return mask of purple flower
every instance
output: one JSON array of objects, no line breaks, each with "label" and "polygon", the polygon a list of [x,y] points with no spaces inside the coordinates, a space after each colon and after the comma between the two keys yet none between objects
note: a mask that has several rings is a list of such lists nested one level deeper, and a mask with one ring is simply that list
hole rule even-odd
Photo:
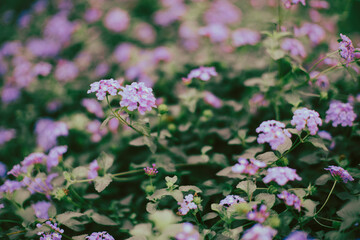
[{"label": "purple flower", "polygon": [[21,52],[20,51],[22,47],[21,43],[18,41],[8,41],[10,42],[6,42],[1,46],[0,51],[0,55],[5,56],[11,56],[16,55]]},{"label": "purple flower", "polygon": [[312,8],[321,9],[328,9],[330,6],[328,2],[327,1],[319,0],[312,0],[311,2],[310,0],[310,5]]},{"label": "purple flower", "polygon": [[266,205],[262,205],[258,207],[257,205],[254,205],[252,211],[248,212],[247,217],[250,220],[255,221],[261,223],[262,223],[269,217],[270,213],[265,211],[267,210],[267,209]]},{"label": "purple flower", "polygon": [[142,23],[137,24],[135,28],[135,35],[138,40],[146,44],[150,44],[154,42],[156,38],[156,33],[154,29],[150,24],[144,22],[140,22]]},{"label": "purple flower", "polygon": [[64,233],[64,230],[59,227],[58,227],[57,223],[53,223],[50,221],[46,221],[45,224],[40,224],[39,222],[36,226],[39,228],[40,228],[44,225],[45,225],[50,228],[56,232],[48,232],[46,233],[42,232],[38,232],[37,235],[41,235],[40,240],[61,240],[62,236],[61,234]]},{"label": "purple flower", "polygon": [[0,205],[0,209],[6,208],[5,207],[5,205],[1,203]]},{"label": "purple flower", "polygon": [[183,1],[174,1],[174,4],[173,4],[166,9],[155,12],[154,19],[155,23],[162,26],[167,26],[176,21],[180,19],[180,17],[186,13],[186,6],[181,2]]},{"label": "purple flower", "polygon": [[200,239],[200,235],[199,233],[194,227],[191,223],[186,222],[182,224],[182,231],[178,233],[177,234],[175,237],[176,240],[198,240]]},{"label": "purple flower", "polygon": [[205,81],[208,81],[211,77],[212,76],[216,76],[218,75],[214,67],[208,67],[200,66],[199,68],[191,70],[191,71],[188,75],[186,79],[187,81],[191,81],[194,77],[195,78]]},{"label": "purple flower", "polygon": [[322,126],[322,121],[320,117],[319,118],[319,113],[313,110],[310,110],[306,108],[300,108],[302,109],[297,109],[294,113],[294,115],[291,122],[292,125],[295,125],[297,130],[300,131],[306,128],[307,127],[310,132],[311,136],[316,134],[318,130],[318,126]]},{"label": "purple flower", "polygon": [[5,164],[2,162],[0,162],[0,178],[6,176],[7,172],[7,168]]},{"label": "purple flower", "polygon": [[46,39],[34,38],[36,39],[31,39],[27,42],[26,47],[29,52],[38,57],[42,57],[47,58],[56,56],[60,51],[61,49],[61,43],[58,42],[52,39],[50,39],[44,38]]},{"label": "purple flower", "polygon": [[21,182],[10,180],[6,180],[3,185],[0,186],[0,193],[11,193],[18,189],[19,189],[24,186],[23,185]]},{"label": "purple flower", "polygon": [[156,108],[156,104],[155,103],[156,100],[152,92],[152,89],[145,86],[144,83],[138,83],[134,82],[130,85],[125,86],[127,87],[121,87],[122,91],[118,92],[120,93],[118,94],[122,96],[122,100],[120,102],[120,106],[125,108],[126,106],[129,111],[133,111],[137,108],[141,115],[144,115],[146,111],[150,111],[153,109],[151,108]]},{"label": "purple flower", "polygon": [[22,166],[28,167],[27,166],[38,164],[42,164],[45,163],[47,157],[46,156],[44,153],[36,152],[38,153],[32,153],[26,157],[25,158],[25,159],[21,162]]},{"label": "purple flower", "polygon": [[212,43],[216,43],[223,42],[227,39],[229,35],[229,31],[227,27],[225,25],[219,24],[210,24],[209,26],[203,27],[199,29],[199,35],[204,36],[209,38]]},{"label": "purple flower", "polygon": [[14,138],[16,133],[15,129],[8,129],[0,128],[0,146],[4,144]]},{"label": "purple flower", "polygon": [[149,176],[155,176],[158,172],[158,170],[156,168],[156,164],[152,164],[152,167],[151,168],[149,167],[144,168],[145,174]]},{"label": "purple flower", "polygon": [[262,144],[266,142],[270,144],[272,150],[276,150],[279,146],[285,142],[286,138],[287,137],[291,138],[291,134],[285,129],[285,124],[275,120],[269,120],[261,123],[259,127],[256,130],[257,133],[260,133],[257,139],[258,144]]},{"label": "purple flower", "polygon": [[100,78],[101,77],[105,76],[108,72],[109,72],[110,68],[109,64],[105,62],[102,62],[96,66],[95,71],[95,76]]},{"label": "purple flower", "polygon": [[27,186],[27,188],[30,192],[32,194],[37,193],[35,192],[41,193],[46,195],[46,197],[50,199],[50,196],[53,189],[53,187],[51,183],[52,180],[58,176],[58,174],[57,173],[53,173],[49,175],[48,175],[46,179],[45,179],[38,177],[33,179],[27,176],[22,180],[22,183]]},{"label": "purple flower", "polygon": [[86,126],[86,130],[92,134],[91,139],[92,142],[99,142],[102,138],[104,136],[108,133],[108,130],[105,128],[101,128],[101,122],[98,120],[96,119],[92,121]]},{"label": "purple flower", "polygon": [[46,233],[39,234],[37,235],[41,235],[39,240],[60,240],[62,239],[62,235],[60,233],[56,232],[49,232],[51,233],[48,233],[44,234]]},{"label": "purple flower", "polygon": [[242,13],[240,9],[235,5],[229,1],[225,0],[217,0],[212,2],[210,9],[205,12],[204,17],[205,21],[209,24],[215,23],[226,24],[230,24],[238,22],[240,22]]},{"label": "purple flower", "polygon": [[299,198],[294,194],[292,194],[284,190],[283,192],[277,195],[279,198],[285,200],[285,204],[289,206],[294,206],[294,208],[298,210],[300,213],[301,209],[301,202]]},{"label": "purple flower", "polygon": [[324,130],[318,132],[319,137],[320,137],[327,140],[331,141],[332,139],[332,137],[330,133]]},{"label": "purple flower", "polygon": [[339,181],[343,181],[345,183],[349,182],[347,181],[352,181],[354,180],[352,176],[347,171],[340,167],[331,165],[327,168],[323,168],[326,170],[329,170],[331,174],[335,179]]},{"label": "purple flower", "polygon": [[52,68],[52,65],[46,62],[42,62],[38,63],[34,66],[33,71],[33,72],[35,75],[48,76]]},{"label": "purple flower", "polygon": [[130,19],[129,14],[125,11],[119,8],[115,8],[113,9],[107,13],[104,19],[104,24],[106,28],[114,32],[118,33],[123,31],[127,29],[129,25]]},{"label": "purple flower", "polygon": [[343,103],[339,101],[333,100],[335,101],[331,101],[330,106],[326,113],[325,123],[329,123],[331,121],[333,122],[331,126],[336,127],[341,124],[341,126],[345,127],[346,126],[352,126],[354,121],[357,116],[354,112],[353,110],[353,106],[349,103]]},{"label": "purple flower", "polygon": [[275,235],[276,235],[277,231],[268,226],[264,226],[260,224],[255,224],[253,227],[245,231],[244,235],[242,236],[241,240],[272,240]]},{"label": "purple flower", "polygon": [[50,19],[46,25],[44,30],[44,34],[46,38],[52,39],[63,44],[70,41],[75,28],[75,24],[71,22],[68,21],[66,14],[60,13],[56,15],[55,15]]},{"label": "purple flower", "polygon": [[[2,91],[1,98],[2,102],[7,104],[8,103],[12,102],[16,100],[20,97],[20,91],[18,87],[8,86],[4,86]],[[0,137],[0,146],[1,144],[1,135]]]},{"label": "purple flower", "polygon": [[307,54],[306,53],[305,49],[302,43],[298,40],[296,39],[286,38],[282,41],[281,46],[281,48],[286,51],[289,51],[291,55],[296,56],[300,56],[301,58],[305,58]]},{"label": "purple flower", "polygon": [[232,38],[233,46],[237,47],[247,45],[254,45],[258,43],[260,41],[261,37],[260,33],[256,31],[249,29],[248,29],[242,28],[244,29],[239,29],[235,30],[232,34]]},{"label": "purple flower", "polygon": [[[330,84],[327,76],[323,74],[319,74],[321,73],[317,71],[313,71],[309,74],[311,79],[316,78],[316,80],[315,85],[319,87],[324,90],[326,90],[328,89]],[[312,85],[312,83],[310,80],[309,84]]]},{"label": "purple flower", "polygon": [[221,200],[219,205],[222,206],[229,207],[233,205],[234,204],[242,203],[243,202],[247,202],[244,199],[237,195],[228,195],[223,199]]},{"label": "purple flower", "polygon": [[232,172],[237,173],[244,174],[255,175],[260,168],[263,168],[267,166],[266,163],[264,163],[258,160],[252,159],[248,160],[244,158],[239,158],[238,161],[239,162],[232,167]]},{"label": "purple flower", "polygon": [[68,148],[67,146],[59,146],[52,148],[49,153],[46,162],[47,166],[47,170],[50,171],[52,167],[56,167],[59,163],[59,160],[62,158],[63,154],[67,152]]},{"label": "purple flower", "polygon": [[178,202],[178,206],[179,204],[180,206],[178,210],[179,215],[185,215],[192,209],[197,209],[197,205],[193,202],[193,197],[195,197],[191,194],[188,194],[184,199],[182,202]]},{"label": "purple flower", "polygon": [[295,36],[297,37],[307,35],[313,45],[317,45],[326,38],[326,33],[324,29],[320,26],[316,24],[310,23],[304,23],[301,28],[297,29],[295,29]]},{"label": "purple flower", "polygon": [[289,181],[299,180],[298,181],[302,180],[302,178],[296,174],[296,170],[288,167],[274,167],[267,170],[267,174],[265,178],[263,178],[263,182],[265,183],[269,183],[270,181],[274,181],[278,184],[282,186],[286,184]]},{"label": "purple flower", "polygon": [[88,23],[92,23],[98,21],[100,18],[102,14],[102,13],[99,9],[95,8],[89,8],[91,9],[87,9],[85,13],[84,18]]},{"label": "purple flower", "polygon": [[113,55],[114,55],[115,60],[120,63],[124,63],[130,60],[132,49],[133,51],[134,47],[132,44],[128,43],[123,43],[119,45],[118,45],[114,51]]},{"label": "purple flower", "polygon": [[311,238],[309,238],[307,233],[302,231],[295,231],[293,232],[284,239],[285,240],[307,240]]},{"label": "purple flower", "polygon": [[117,95],[118,91],[120,88],[120,82],[119,80],[109,79],[107,80],[100,80],[99,82],[95,82],[91,84],[90,85],[91,89],[87,91],[88,94],[94,92],[96,92],[97,99],[100,100],[104,100],[105,97],[107,93],[113,96]]},{"label": "purple flower", "polygon": [[25,166],[22,167],[20,164],[15,164],[17,165],[14,165],[12,169],[7,173],[7,175],[11,175],[10,174],[16,177],[17,177],[23,173],[26,173],[27,171],[27,167]]},{"label": "purple flower", "polygon": [[342,40],[339,44],[339,48],[338,48],[340,52],[340,56],[344,59],[346,60],[346,65],[347,65],[352,61],[353,61],[355,56],[354,55],[354,50],[355,50],[351,40],[346,36],[346,35],[340,34],[340,36]]},{"label": "purple flower", "polygon": [[222,103],[221,99],[216,96],[212,93],[208,91],[205,91],[204,94],[204,101],[211,106],[215,108],[221,108],[223,104]]},{"label": "purple flower", "polygon": [[296,4],[301,3],[304,7],[306,4],[305,0],[282,0],[285,7],[285,8],[289,8],[293,5],[298,5]]},{"label": "purple flower", "polygon": [[88,175],[88,179],[93,179],[97,177],[98,175],[98,171],[100,168],[98,164],[97,160],[94,160],[90,163],[89,168]]},{"label": "purple flower", "polygon": [[96,115],[99,118],[103,118],[105,116],[104,112],[100,103],[94,99],[83,99],[81,102],[81,103],[86,109],[89,112]]},{"label": "purple flower", "polygon": [[60,60],[57,65],[55,72],[55,75],[56,79],[62,82],[67,82],[72,81],[77,77],[79,73],[79,69],[78,68],[73,62],[65,60]]},{"label": "purple flower", "polygon": [[37,136],[37,144],[41,147],[46,151],[57,145],[57,138],[60,136],[67,136],[68,134],[68,127],[66,123],[64,122],[56,122],[50,119],[41,119],[36,122],[35,132]]},{"label": "purple flower", "polygon": [[86,237],[86,239],[91,240],[115,240],[114,237],[113,237],[108,233],[104,231],[102,232],[94,232],[89,236]]},{"label": "purple flower", "polygon": [[250,111],[254,113],[258,107],[264,107],[269,105],[269,101],[266,100],[263,94],[259,93],[257,93],[253,95],[249,101],[250,109]]},{"label": "purple flower", "polygon": [[51,203],[50,203],[46,201],[40,201],[35,204],[32,204],[32,208],[34,209],[36,217],[44,219],[48,219],[49,218],[48,213],[49,208],[51,207]]},{"label": "purple flower", "polygon": [[158,63],[162,61],[165,62],[167,62],[171,60],[171,54],[168,48],[163,46],[162,46],[154,49],[153,54],[153,58],[156,63]]}]

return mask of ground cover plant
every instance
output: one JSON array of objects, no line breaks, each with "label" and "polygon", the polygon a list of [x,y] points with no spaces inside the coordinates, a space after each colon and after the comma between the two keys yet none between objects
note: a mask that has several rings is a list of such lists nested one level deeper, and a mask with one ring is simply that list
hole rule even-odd
[{"label": "ground cover plant", "polygon": [[360,168],[360,129],[359,125],[360,103],[360,47],[359,20],[360,0],[213,0],[97,0],[83,1],[59,0],[13,1],[0,3],[0,94],[0,239],[108,239],[175,239],[179,240],[220,239],[264,240],[271,239],[301,240],[310,239],[360,239]]}]

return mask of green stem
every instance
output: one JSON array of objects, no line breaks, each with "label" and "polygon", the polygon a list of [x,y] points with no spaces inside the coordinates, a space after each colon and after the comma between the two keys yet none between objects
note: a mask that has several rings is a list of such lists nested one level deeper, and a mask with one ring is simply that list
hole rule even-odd
[{"label": "green stem", "polygon": [[278,25],[277,29],[279,33],[281,30],[282,21],[282,17],[281,12],[282,14],[281,9],[281,0],[278,0]]},{"label": "green stem", "polygon": [[314,219],[319,225],[320,225],[327,228],[333,228],[333,227],[325,225],[319,222],[316,218],[315,216]]},{"label": "green stem", "polygon": [[338,50],[337,50],[333,52],[328,54],[324,57],[322,58],[318,61],[310,68],[308,72],[310,72],[320,63],[327,58],[335,54],[336,53],[338,53]]},{"label": "green stem", "polygon": [[314,217],[315,219],[316,215],[320,213],[320,212],[324,207],[327,203],[336,185],[337,181],[338,180],[335,180],[330,192],[329,193],[324,203],[320,209],[316,212]]},{"label": "green stem", "polygon": [[160,136],[160,132],[161,124],[162,116],[159,112],[158,117],[159,121],[158,124],[157,135],[158,140]]},{"label": "green stem", "polygon": [[319,216],[317,216],[317,218],[328,221],[333,222],[340,222],[342,221],[330,219]]},{"label": "green stem", "polygon": [[0,222],[4,222],[13,223],[20,224],[21,226],[21,222],[13,220],[1,219],[0,218]]},{"label": "green stem", "polygon": [[339,65],[335,65],[322,71],[312,78],[311,77],[310,82],[312,79],[316,79],[321,75],[326,73],[327,72],[332,71],[332,70],[337,68],[338,66],[339,68]]},{"label": "green stem", "polygon": [[20,231],[12,232],[5,235],[9,236],[13,235],[27,232],[26,230],[18,230]]}]

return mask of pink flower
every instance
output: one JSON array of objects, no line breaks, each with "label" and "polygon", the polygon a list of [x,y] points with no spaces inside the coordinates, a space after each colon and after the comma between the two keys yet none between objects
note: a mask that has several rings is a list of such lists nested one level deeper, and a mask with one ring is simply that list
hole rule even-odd
[{"label": "pink flower", "polygon": [[347,171],[340,167],[336,166],[330,166],[327,168],[324,169],[330,171],[331,175],[337,180],[342,181],[345,183],[347,183],[349,181],[354,181],[353,177]]},{"label": "pink flower", "polygon": [[194,227],[191,223],[186,222],[182,224],[182,232],[177,233],[177,234],[175,237],[176,240],[198,240],[200,239],[200,235],[199,233]]},{"label": "pink flower", "polygon": [[306,108],[300,108],[295,111],[291,123],[292,125],[296,125],[296,128],[299,132],[307,127],[310,132],[311,136],[316,134],[318,130],[318,126],[322,126],[322,121],[320,117],[319,113],[313,110],[310,110]]},{"label": "pink flower", "polygon": [[240,9],[235,5],[229,1],[225,0],[217,0],[212,2],[210,9],[205,12],[204,17],[205,21],[209,24],[217,23],[222,24],[227,24],[238,23],[240,22],[242,13]]},{"label": "pink flower", "polygon": [[245,232],[241,239],[242,240],[272,240],[275,235],[276,235],[277,231],[268,226],[264,226],[260,224],[255,224],[254,226],[247,230]]},{"label": "pink flower", "polygon": [[273,150],[276,150],[279,146],[285,142],[286,138],[287,137],[291,138],[291,134],[285,129],[285,124],[278,121],[273,120],[269,120],[261,123],[259,127],[256,130],[257,133],[260,133],[257,139],[258,143],[261,144],[268,142]]},{"label": "pink flower", "polygon": [[245,200],[237,195],[227,195],[225,198],[220,201],[219,205],[222,206],[228,207],[234,205],[232,204],[236,204],[246,202]]},{"label": "pink flower", "polygon": [[42,164],[46,162],[47,157],[44,153],[36,152],[37,153],[32,153],[26,157],[25,158],[25,159],[21,162],[22,166],[28,167],[27,166],[38,164]]},{"label": "pink flower", "polygon": [[102,107],[100,103],[94,99],[83,99],[81,102],[81,103],[86,109],[89,112],[96,115],[99,118],[103,118],[105,115],[103,111]]},{"label": "pink flower", "polygon": [[340,35],[342,39],[343,40],[339,43],[339,47],[340,55],[341,57],[346,60],[346,65],[347,65],[352,61],[353,61],[355,56],[354,53],[355,50],[351,40],[345,35],[341,34]]},{"label": "pink flower", "polygon": [[305,58],[307,54],[306,53],[305,49],[302,43],[298,40],[297,39],[286,38],[282,41],[281,45],[281,48],[286,51],[289,51],[291,55],[295,56],[299,56],[303,58]]},{"label": "pink flower", "polygon": [[130,19],[130,18],[127,12],[119,8],[114,8],[116,9],[112,9],[110,12],[109,11],[105,17],[104,22],[105,27],[110,30],[117,33],[121,32],[127,29],[129,25]]},{"label": "pink flower", "polygon": [[102,13],[99,9],[95,8],[92,8],[88,9],[85,13],[84,18],[88,23],[92,23],[98,21],[100,18],[102,14]]},{"label": "pink flower", "polygon": [[90,163],[89,168],[88,175],[88,179],[93,179],[97,177],[98,175],[98,170],[100,170],[100,168],[98,164],[97,160],[94,160]]},{"label": "pink flower", "polygon": [[307,35],[312,43],[314,44],[312,45],[317,45],[326,38],[326,33],[324,29],[320,26],[316,24],[310,23],[304,23],[301,28],[297,29],[295,29],[295,37]]},{"label": "pink flower", "polygon": [[57,65],[55,72],[55,75],[56,79],[62,82],[67,82],[72,81],[78,76],[79,72],[78,68],[73,62],[65,60],[60,60]]},{"label": "pink flower", "polygon": [[114,57],[117,62],[121,63],[125,63],[129,61],[131,56],[131,52],[133,51],[134,47],[132,44],[128,43],[123,43],[119,45],[118,45],[115,50],[114,53]]},{"label": "pink flower", "polygon": [[233,32],[232,34],[232,38],[233,46],[237,47],[247,45],[254,45],[258,43],[260,41],[261,37],[260,33],[256,31],[248,29],[242,28],[243,29],[238,29]]},{"label": "pink flower", "polygon": [[117,95],[119,89],[121,88],[120,83],[121,80],[107,79],[109,80],[100,80],[99,82],[95,82],[91,84],[90,85],[91,89],[87,91],[88,94],[94,92],[96,92],[97,99],[100,100],[104,100],[105,97],[107,93],[113,96]]},{"label": "pink flower", "polygon": [[267,170],[267,174],[265,178],[263,178],[263,182],[265,183],[269,183],[270,181],[274,181],[278,184],[282,186],[286,184],[289,181],[299,180],[298,181],[302,180],[302,178],[296,174],[296,170],[288,167],[274,167]]},{"label": "pink flower", "polygon": [[[330,84],[327,76],[323,74],[319,74],[321,73],[317,71],[312,71],[310,74],[310,78],[315,78],[316,76],[316,80],[315,85],[324,90],[328,89]],[[312,83],[310,80],[309,84],[312,85]]]},{"label": "pink flower", "polygon": [[306,5],[305,0],[282,0],[285,7],[285,8],[289,8],[293,5],[298,5],[296,4],[300,3],[304,6]]},{"label": "pink flower", "polygon": [[193,70],[188,74],[187,78],[183,78],[183,81],[186,80],[190,81],[194,78],[196,78],[204,81],[208,81],[211,77],[212,76],[217,76],[217,73],[214,67],[205,67],[201,66],[198,68]]},{"label": "pink flower", "polygon": [[330,121],[334,122],[332,124],[333,127],[338,127],[336,126],[340,125],[343,127],[348,126],[352,126],[355,119],[356,119],[357,115],[355,114],[353,110],[353,106],[349,103],[343,103],[339,101],[334,100],[330,102],[330,106],[326,113],[325,123],[329,123]]},{"label": "pink flower", "polygon": [[205,36],[209,38],[212,43],[217,43],[225,41],[228,37],[229,36],[229,32],[226,26],[221,24],[211,24],[207,26],[199,29],[199,33],[201,36]]},{"label": "pink flower", "polygon": [[182,202],[178,202],[178,203],[180,206],[180,208],[178,210],[180,215],[185,215],[192,209],[197,209],[197,205],[193,202],[193,197],[195,197],[191,194],[188,194],[184,199]]},{"label": "pink flower", "polygon": [[232,167],[232,172],[237,173],[244,174],[255,175],[260,168],[263,168],[267,166],[266,163],[262,162],[258,160],[252,159],[248,160],[244,158],[239,158],[238,161],[239,162]]},{"label": "pink flower", "polygon": [[254,221],[261,223],[265,222],[265,220],[269,217],[270,213],[266,211],[267,209],[266,205],[262,205],[259,207],[256,205],[254,205],[253,208],[253,210],[248,213],[247,216],[248,219]]},{"label": "pink flower", "polygon": [[205,91],[204,94],[204,101],[211,106],[215,108],[221,108],[223,104],[222,103],[221,99],[215,96],[215,95],[208,91]]},{"label": "pink flower", "polygon": [[144,168],[145,174],[149,176],[155,176],[158,172],[158,170],[156,168],[156,164],[152,164],[152,167],[151,168],[149,167]]},{"label": "pink flower", "polygon": [[300,213],[301,209],[301,201],[298,196],[297,196],[294,194],[292,194],[284,190],[282,193],[277,195],[279,198],[285,200],[285,204],[289,206],[294,206],[294,208],[298,210]]},{"label": "pink flower", "polygon": [[157,107],[155,103],[156,100],[152,92],[152,89],[145,86],[144,83],[138,83],[134,82],[130,85],[125,86],[127,87],[121,87],[122,91],[118,92],[120,93],[118,94],[122,96],[122,100],[120,102],[120,106],[125,108],[126,106],[129,111],[133,111],[138,108],[139,113],[143,115],[144,115],[146,111],[151,111],[152,109]]}]

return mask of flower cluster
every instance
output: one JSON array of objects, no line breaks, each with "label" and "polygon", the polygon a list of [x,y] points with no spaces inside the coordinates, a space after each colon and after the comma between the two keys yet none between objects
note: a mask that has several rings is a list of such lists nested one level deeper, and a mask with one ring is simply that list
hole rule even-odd
[{"label": "flower cluster", "polygon": [[344,126],[342,127],[348,126],[352,126],[354,121],[357,116],[354,112],[353,110],[353,106],[349,103],[343,103],[339,101],[332,101],[329,108],[326,113],[325,123],[329,123],[330,121],[334,122],[332,124],[333,127],[337,127],[339,125]]},{"label": "flower cluster", "polygon": [[89,236],[86,237],[86,239],[91,240],[115,240],[113,236],[112,236],[108,233],[105,231],[101,232],[94,232]]},{"label": "flower cluster", "polygon": [[266,163],[259,161],[260,160],[250,159],[248,160],[244,158],[239,158],[238,161],[239,162],[232,167],[232,172],[237,173],[244,174],[255,175],[260,168],[263,168],[267,166]]},{"label": "flower cluster", "polygon": [[[311,79],[315,78],[316,80],[315,85],[319,87],[319,88],[323,90],[327,90],[328,89],[330,84],[327,76],[323,74],[319,74],[321,73],[317,71],[313,71],[309,74]],[[312,83],[310,80],[309,84],[312,85]]]},{"label": "flower cluster", "polygon": [[45,162],[47,157],[46,156],[44,153],[36,152],[37,153],[32,153],[26,157],[25,158],[21,163],[23,167],[24,166],[26,167],[37,164],[41,164]]},{"label": "flower cluster", "polygon": [[252,211],[248,212],[247,217],[250,220],[255,221],[261,223],[265,222],[265,220],[269,217],[270,213],[266,211],[267,209],[266,205],[262,205],[258,207],[257,205],[254,205]]},{"label": "flower cluster", "polygon": [[184,199],[182,202],[178,202],[178,203],[180,206],[180,208],[178,210],[179,215],[185,215],[192,209],[197,209],[197,205],[193,202],[194,198],[193,194],[188,194]]},{"label": "flower cluster", "polygon": [[286,38],[282,41],[281,46],[281,48],[286,51],[289,51],[292,56],[299,56],[303,58],[305,58],[307,54],[306,53],[305,49],[302,43],[298,40],[296,39]]},{"label": "flower cluster", "polygon": [[292,181],[296,180],[301,181],[302,179],[301,177],[296,174],[296,170],[288,167],[272,167],[274,168],[270,168],[267,170],[267,174],[263,180],[264,183],[269,183],[270,181],[274,181],[278,184],[282,186],[286,184],[288,181]]},{"label": "flower cluster", "polygon": [[294,206],[294,208],[298,210],[300,213],[301,209],[301,201],[298,196],[297,196],[294,194],[289,193],[289,192],[284,190],[284,191],[277,195],[279,198],[285,200],[285,204],[289,206]]},{"label": "flower cluster", "polygon": [[152,164],[152,167],[151,168],[149,167],[144,168],[145,174],[149,176],[155,176],[158,172],[158,170],[156,168],[156,164]]},{"label": "flower cluster", "polygon": [[212,93],[208,91],[205,91],[204,94],[204,99],[205,103],[206,103],[215,108],[219,108],[223,106],[221,99],[220,99]]},{"label": "flower cluster", "polygon": [[347,181],[352,181],[354,180],[352,176],[345,170],[341,167],[335,166],[332,165],[324,169],[330,171],[331,175],[337,180],[342,181],[345,183],[349,182]]},{"label": "flower cluster", "polygon": [[7,169],[6,165],[2,162],[0,162],[0,178],[4,177],[5,175],[6,177]]},{"label": "flower cluster", "polygon": [[302,231],[295,231],[293,232],[284,239],[285,240],[308,240],[308,239],[310,240],[310,238],[309,238],[307,233]]},{"label": "flower cluster", "polygon": [[318,130],[318,126],[322,126],[322,121],[320,117],[319,118],[319,113],[313,110],[310,110],[306,108],[300,108],[302,109],[297,109],[294,113],[294,115],[291,122],[292,125],[295,125],[297,130],[299,131],[304,130],[306,126],[310,132],[311,136],[316,134]]},{"label": "flower cluster", "polygon": [[11,180],[7,180],[3,183],[4,184],[0,186],[0,193],[11,193],[18,189],[21,189],[19,188],[23,187],[23,183],[21,182]]},{"label": "flower cluster", "polygon": [[140,114],[144,115],[146,111],[150,111],[153,109],[151,108],[156,108],[156,100],[152,92],[152,89],[147,87],[142,83],[133,82],[131,85],[127,85],[126,87],[121,87],[122,91],[118,92],[120,93],[118,94],[122,96],[122,100],[120,102],[120,106],[123,107],[127,107],[128,110],[131,111],[138,109],[138,110]]},{"label": "flower cluster", "polygon": [[37,136],[37,144],[41,147],[46,151],[57,145],[57,138],[61,136],[67,136],[68,134],[68,127],[66,123],[64,122],[56,122],[50,119],[41,119],[36,123],[35,132]]},{"label": "flower cluster", "polygon": [[104,23],[105,27],[114,32],[118,33],[123,31],[127,29],[130,21],[130,18],[127,12],[119,8],[116,8],[107,13],[107,14],[104,19]]},{"label": "flower cluster", "polygon": [[234,204],[242,203],[243,202],[247,202],[244,199],[237,195],[228,195],[223,199],[221,200],[219,205],[222,206],[228,207],[233,205]]},{"label": "flower cluster", "polygon": [[0,128],[0,146],[4,144],[9,141],[15,137],[15,133],[16,133],[15,129],[6,129]]},{"label": "flower cluster", "polygon": [[291,138],[291,134],[285,129],[285,124],[277,121],[275,120],[269,120],[261,123],[259,127],[256,130],[257,133],[260,133],[257,139],[258,143],[261,144],[268,142],[273,150],[276,150],[279,146],[285,142],[286,138],[287,137]]},{"label": "flower cluster", "polygon": [[94,114],[99,118],[103,118],[105,116],[104,112],[100,103],[94,99],[86,99],[88,98],[81,100],[81,104],[85,107],[88,112]]},{"label": "flower cluster", "polygon": [[121,88],[119,80],[109,79],[107,80],[101,80],[97,82],[90,84],[90,90],[87,91],[88,94],[94,92],[96,92],[97,99],[100,100],[104,100],[104,97],[105,99],[107,93],[113,96],[117,95],[118,91]]},{"label": "flower cluster", "polygon": [[53,223],[50,221],[46,221],[44,225],[40,224],[39,222],[36,226],[39,228],[43,227],[45,225],[46,226],[51,228],[54,232],[48,232],[46,233],[42,231],[37,233],[37,235],[41,236],[40,239],[41,240],[60,240],[62,239],[62,235],[60,234],[64,233],[64,230],[59,227],[58,227],[57,223]]},{"label": "flower cluster", "polygon": [[245,231],[244,235],[242,236],[241,240],[272,240],[273,238],[277,233],[277,231],[268,226],[264,226],[260,224],[255,224],[253,227]]},{"label": "flower cluster", "polygon": [[191,223],[186,222],[182,224],[182,232],[178,233],[177,234],[175,237],[176,240],[198,240],[200,239],[200,235],[199,233],[194,227]]},{"label": "flower cluster", "polygon": [[186,78],[183,78],[183,81],[186,82],[191,82],[192,79],[195,78],[205,81],[208,81],[211,77],[212,76],[217,76],[217,73],[214,67],[208,67],[200,66],[200,67],[191,71],[190,72]]},{"label": "flower cluster", "polygon": [[351,40],[346,35],[340,34],[340,36],[342,40],[339,44],[339,48],[338,48],[340,52],[340,56],[344,59],[345,59],[347,65],[354,60],[355,55],[354,54],[354,50],[355,50]]},{"label": "flower cluster", "polygon": [[234,31],[232,35],[233,46],[238,47],[246,45],[255,45],[261,40],[261,36],[259,32],[249,29],[238,29]]},{"label": "flower cluster", "polygon": [[47,198],[50,198],[51,193],[53,189],[53,187],[51,183],[52,180],[58,176],[58,173],[52,173],[47,176],[46,179],[45,179],[38,177],[37,177],[33,179],[27,176],[22,180],[22,183],[27,186],[27,189],[31,192],[29,193],[33,194],[37,192],[40,193],[45,194]]},{"label": "flower cluster", "polygon": [[50,171],[52,167],[54,167],[58,166],[59,162],[60,158],[61,160],[64,153],[65,154],[67,152],[68,148],[67,146],[56,146],[50,150],[46,160],[47,170]]}]

